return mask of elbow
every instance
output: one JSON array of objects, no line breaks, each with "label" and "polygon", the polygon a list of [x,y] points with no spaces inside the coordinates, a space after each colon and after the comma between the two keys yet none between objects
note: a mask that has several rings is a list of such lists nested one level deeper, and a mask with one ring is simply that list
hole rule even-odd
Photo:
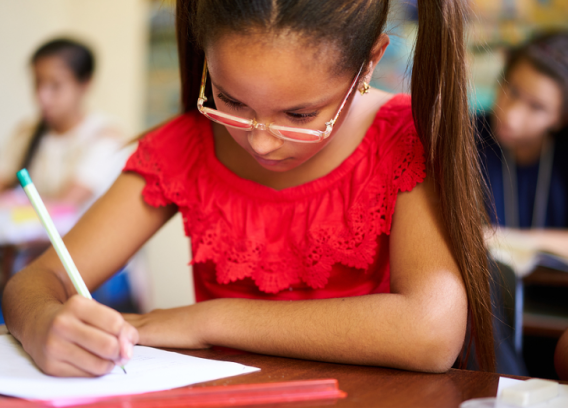
[{"label": "elbow", "polygon": [[[415,336],[416,340],[412,348],[413,350],[412,356],[413,364],[412,370],[416,371],[432,373],[443,373],[448,371],[453,365],[462,349],[465,336],[466,319],[454,319],[440,322],[436,324],[427,324],[423,325]],[[453,321],[454,324],[447,324]]]},{"label": "elbow", "polygon": [[452,367],[458,356],[463,340],[458,346],[458,342],[450,342],[446,339],[442,340],[440,339],[439,341],[421,345],[419,354],[416,359],[416,371],[432,373],[445,373]]}]

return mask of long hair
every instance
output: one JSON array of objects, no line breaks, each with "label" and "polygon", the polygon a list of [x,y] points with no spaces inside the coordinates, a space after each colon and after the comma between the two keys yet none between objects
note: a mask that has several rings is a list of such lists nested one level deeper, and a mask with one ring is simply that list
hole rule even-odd
[{"label": "long hair", "polygon": [[[48,42],[44,44],[35,51],[31,58],[31,65],[35,65],[39,61],[44,58],[51,57],[57,57],[61,59],[69,69],[77,81],[81,83],[88,82],[92,77],[95,67],[95,60],[92,51],[86,46],[75,41],[67,39],[59,38]],[[22,160],[19,168],[26,168],[30,166],[39,147],[41,140],[48,130],[48,124],[42,117],[33,130],[32,136]]]},{"label": "long hair", "polygon": [[[465,0],[419,0],[418,5],[419,27],[415,51],[412,79],[412,110],[417,131],[426,150],[427,168],[436,185],[441,201],[441,209],[452,252],[459,266],[466,288],[468,303],[468,314],[479,365],[484,370],[493,371],[495,366],[492,329],[487,257],[482,236],[482,226],[485,216],[476,147],[468,111],[467,92],[468,80],[465,58],[464,27],[467,9]],[[370,58],[373,46],[384,30],[389,7],[389,0],[330,0],[324,1],[302,0],[178,0],[176,14],[183,111],[195,109],[200,83],[200,78],[206,44],[225,32],[248,33],[259,31],[274,32],[289,30],[309,40],[331,43],[341,50],[337,70],[349,71],[354,75],[359,67]]]}]

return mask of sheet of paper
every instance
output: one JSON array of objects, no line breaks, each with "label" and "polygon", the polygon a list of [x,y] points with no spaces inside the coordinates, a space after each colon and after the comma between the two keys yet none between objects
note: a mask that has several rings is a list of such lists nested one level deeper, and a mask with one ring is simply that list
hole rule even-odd
[{"label": "sheet of paper", "polygon": [[60,401],[56,405],[65,405],[65,399],[78,399],[142,393],[169,389],[212,380],[258,371],[260,369],[230,362],[203,359],[143,346],[135,346],[133,357],[126,366],[127,374],[117,367],[108,375],[97,378],[57,378],[43,374],[37,367],[18,342],[10,334],[0,335],[0,394],[29,399],[54,400]]},{"label": "sheet of paper", "polygon": [[[568,385],[562,385],[562,383],[559,387],[559,393],[557,397],[545,402],[535,405],[531,405],[531,408],[553,408],[560,407],[564,408],[568,407]],[[498,399],[503,389],[513,386],[523,381],[521,380],[508,378],[506,377],[500,377],[499,380],[497,395]]]}]

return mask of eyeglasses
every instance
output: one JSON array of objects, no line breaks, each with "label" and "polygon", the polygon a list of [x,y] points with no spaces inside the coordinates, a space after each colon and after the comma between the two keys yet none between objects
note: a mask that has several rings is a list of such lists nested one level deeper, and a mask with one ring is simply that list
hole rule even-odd
[{"label": "eyeglasses", "polygon": [[197,105],[199,112],[211,120],[225,126],[246,131],[252,131],[253,129],[266,130],[276,137],[285,140],[302,143],[317,143],[327,138],[331,134],[333,127],[353,90],[362,72],[363,64],[354,79],[347,94],[343,100],[334,118],[325,123],[326,127],[325,131],[294,127],[276,125],[273,123],[267,124],[263,123],[259,123],[254,119],[247,119],[232,115],[204,106],[207,99],[204,94],[208,70],[207,69],[207,61],[205,60],[204,64],[200,91]]}]

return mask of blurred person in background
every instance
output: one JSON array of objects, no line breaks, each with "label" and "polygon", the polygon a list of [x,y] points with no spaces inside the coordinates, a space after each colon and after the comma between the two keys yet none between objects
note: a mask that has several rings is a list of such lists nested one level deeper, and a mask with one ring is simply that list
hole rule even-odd
[{"label": "blurred person in background", "polygon": [[568,32],[557,32],[538,36],[510,52],[506,61],[503,80],[492,111],[488,114],[477,118],[477,127],[480,138],[480,149],[495,208],[488,208],[492,223],[500,228],[498,234],[506,231],[508,238],[513,235],[532,243],[537,249],[568,257]]},{"label": "blurred person in background", "polygon": [[[35,121],[22,123],[0,153],[0,202],[4,207],[29,203],[20,189],[16,177],[17,170],[27,168],[40,194],[49,208],[71,207],[78,215],[83,212],[101,195],[106,191],[120,173],[129,153],[124,147],[126,143],[125,135],[109,116],[99,113],[89,112],[85,106],[86,98],[91,87],[95,66],[95,59],[91,50],[85,45],[73,40],[61,38],[47,42],[37,49],[31,59],[35,96],[39,110],[39,118]],[[135,311],[130,294],[130,286],[125,273],[119,273],[92,294],[96,299],[121,311]],[[21,269],[45,249],[42,245],[20,246],[11,272]]]},{"label": "blurred person in background", "polygon": [[[491,196],[487,201],[487,208],[493,226],[486,229],[487,242],[499,242],[517,245],[530,251],[550,252],[568,258],[568,32],[554,32],[537,36],[509,52],[506,59],[502,79],[492,111],[478,116],[476,120],[478,143],[482,165]],[[523,359],[514,352],[509,327],[501,321],[494,321],[497,364],[497,371],[505,374],[528,375]],[[503,305],[500,295],[494,287],[493,297],[495,305]],[[503,316],[497,311],[495,316]],[[497,286],[501,280],[496,278]]]},{"label": "blurred person in background", "polygon": [[41,46],[31,57],[36,100],[39,108],[39,119],[32,123],[22,123],[0,155],[0,192],[17,187],[16,172],[22,168],[28,168],[32,178],[42,196],[46,201],[73,205],[82,210],[109,187],[118,175],[127,157],[121,151],[125,141],[123,133],[109,118],[102,114],[88,112],[85,107],[85,100],[91,84],[95,66],[94,54],[84,45],[68,39],[56,39]]}]

